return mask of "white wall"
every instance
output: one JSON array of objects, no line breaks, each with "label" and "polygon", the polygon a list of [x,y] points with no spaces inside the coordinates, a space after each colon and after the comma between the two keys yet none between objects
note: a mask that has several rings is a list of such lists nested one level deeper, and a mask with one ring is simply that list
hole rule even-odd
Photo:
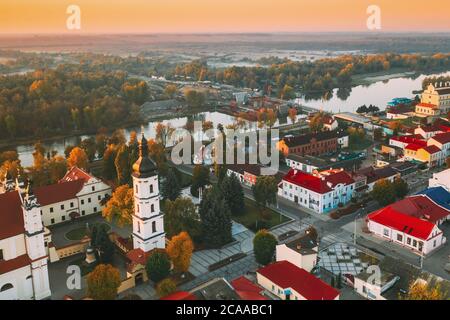
[{"label": "white wall", "polygon": [[281,261],[285,260],[290,262],[300,268],[302,268],[309,272],[313,269],[317,261],[317,253],[313,254],[303,255],[296,251],[288,247],[284,244],[276,245],[276,261]]}]

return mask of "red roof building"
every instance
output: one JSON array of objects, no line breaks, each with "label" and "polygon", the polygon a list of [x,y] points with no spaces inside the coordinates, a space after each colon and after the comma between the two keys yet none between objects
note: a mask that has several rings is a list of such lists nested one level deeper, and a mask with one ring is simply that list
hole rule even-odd
[{"label": "red roof building", "polygon": [[442,231],[433,222],[449,214],[426,197],[418,196],[405,199],[370,214],[367,218],[367,225],[370,232],[375,235],[425,255],[441,246],[445,241]]},{"label": "red roof building", "polygon": [[163,300],[180,301],[183,300],[197,300],[195,296],[189,292],[183,291],[179,291],[164,297],[159,300]]},{"label": "red roof building", "polygon": [[268,300],[267,297],[263,296],[262,293],[264,289],[250,281],[250,280],[243,276],[242,276],[238,278],[231,281],[232,288],[233,287],[242,300]]},{"label": "red roof building", "polygon": [[17,190],[12,192],[8,192],[0,195],[0,240],[12,237],[21,234],[25,233],[21,199]]},{"label": "red roof building", "polygon": [[330,170],[321,172],[318,174],[310,174],[299,170],[291,169],[288,173],[283,179],[284,180],[307,189],[321,194],[327,193],[333,191],[333,188],[339,184],[349,185],[354,183],[353,178],[346,172],[342,170]]},{"label": "red roof building", "polygon": [[77,167],[72,167],[60,181],[61,182],[67,182],[79,180],[83,180],[86,183],[93,177],[83,170]]},{"label": "red roof building", "polygon": [[35,189],[35,193],[41,206],[44,206],[77,198],[77,193],[79,193],[83,187],[85,181],[81,180],[73,180],[75,181],[65,182],[39,187]]},{"label": "red roof building", "polygon": [[446,132],[444,133],[438,134],[432,137],[432,140],[434,140],[441,144],[446,144],[450,143],[450,132]]},{"label": "red roof building", "polygon": [[257,271],[257,276],[258,284],[277,296],[282,299],[287,300],[338,300],[340,292],[315,276],[287,261],[279,261],[262,268]]}]

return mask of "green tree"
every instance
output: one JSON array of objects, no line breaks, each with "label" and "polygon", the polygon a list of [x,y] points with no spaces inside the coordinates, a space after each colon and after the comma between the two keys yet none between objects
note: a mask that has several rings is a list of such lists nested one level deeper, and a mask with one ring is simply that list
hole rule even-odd
[{"label": "green tree", "polygon": [[117,174],[116,168],[115,165],[115,159],[117,154],[117,150],[115,146],[113,145],[109,145],[106,149],[103,155],[103,175],[106,179],[110,180],[114,180],[116,178]]},{"label": "green tree", "polygon": [[4,120],[5,122],[6,128],[11,138],[13,138],[16,136],[17,130],[17,124],[14,116],[12,115],[7,115]]},{"label": "green tree", "polygon": [[128,148],[128,146],[124,144],[118,148],[116,156],[114,161],[118,183],[120,185],[126,184],[130,184],[131,176],[131,165],[129,161],[130,160],[130,156]]},{"label": "green tree", "polygon": [[93,137],[82,140],[80,146],[85,152],[88,158],[88,160],[92,162],[95,158],[96,154],[96,145],[95,140]]},{"label": "green tree", "polygon": [[169,239],[183,231],[186,231],[192,237],[195,242],[199,242],[201,239],[201,226],[199,216],[197,212],[196,207],[190,198],[181,197],[173,201],[167,200],[164,204],[164,215],[165,213],[164,224],[165,230]]},{"label": "green tree", "polygon": [[396,196],[396,195],[393,183],[386,179],[384,179],[379,181],[375,184],[371,193],[373,199],[377,201],[381,206],[386,206],[395,202]]},{"label": "green tree", "polygon": [[167,296],[176,292],[177,287],[175,281],[169,278],[168,278],[159,282],[156,287],[156,291],[159,297],[162,298]]},{"label": "green tree", "polygon": [[242,214],[245,210],[244,193],[243,188],[237,177],[233,174],[230,176],[225,176],[220,184],[221,189],[227,205],[229,208],[232,215],[238,215]]},{"label": "green tree", "polygon": [[211,187],[213,188],[206,191],[200,205],[199,211],[201,222],[203,239],[206,244],[212,247],[219,247],[231,241],[232,237],[231,230],[232,224],[230,215],[230,211],[222,194],[221,190],[217,187]]},{"label": "green tree", "polygon": [[274,235],[263,229],[263,230],[258,231],[253,240],[253,245],[255,257],[256,261],[260,264],[265,265],[269,264],[273,259],[277,243],[277,240]]},{"label": "green tree", "polygon": [[108,233],[106,225],[102,225],[94,232],[95,238],[95,246],[97,253],[98,258],[101,263],[112,263],[113,259],[114,251],[114,244],[110,239]]},{"label": "green tree", "polygon": [[252,188],[253,193],[256,203],[261,207],[265,208],[269,205],[276,204],[276,197],[278,189],[277,182],[273,176],[261,176],[257,178],[255,185]]},{"label": "green tree", "polygon": [[152,253],[149,257],[146,264],[146,269],[148,277],[154,282],[157,283],[169,276],[170,272],[171,264],[169,258],[167,254],[164,250],[157,250]]},{"label": "green tree", "polygon": [[199,189],[202,188],[202,190],[205,186],[209,185],[209,169],[201,165],[196,165],[194,168],[193,172],[192,183],[190,189],[191,194],[196,197],[200,196],[199,195]]},{"label": "green tree", "polygon": [[400,178],[396,178],[393,183],[393,187],[395,192],[396,197],[400,199],[404,198],[409,192],[409,188],[407,183],[402,179]]},{"label": "green tree", "polygon": [[175,168],[174,168],[170,170],[169,170],[161,185],[161,194],[163,198],[164,199],[168,199],[172,201],[173,201],[179,197],[181,193],[181,185]]}]

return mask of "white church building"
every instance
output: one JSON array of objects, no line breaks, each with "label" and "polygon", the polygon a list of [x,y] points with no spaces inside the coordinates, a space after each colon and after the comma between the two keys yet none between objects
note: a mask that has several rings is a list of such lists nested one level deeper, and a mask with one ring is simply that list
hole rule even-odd
[{"label": "white church building", "polygon": [[51,296],[47,263],[48,261],[48,253],[45,239],[47,232],[42,222],[40,211],[40,206],[31,188],[30,182],[25,189],[17,187],[16,190],[0,194],[0,212],[1,216],[0,231],[0,300],[38,300],[47,298]]}]

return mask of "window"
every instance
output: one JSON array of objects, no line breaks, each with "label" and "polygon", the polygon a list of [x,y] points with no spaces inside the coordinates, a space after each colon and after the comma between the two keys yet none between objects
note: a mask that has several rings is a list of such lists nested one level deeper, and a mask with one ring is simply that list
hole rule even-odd
[{"label": "window", "polygon": [[417,245],[417,241],[415,240],[413,240],[413,247],[416,247]]},{"label": "window", "polygon": [[95,207],[93,208],[94,212],[97,212],[97,207]]},{"label": "window", "polygon": [[85,214],[85,210],[82,210],[82,216],[86,215]]},{"label": "window", "polygon": [[151,184],[150,187],[150,193],[153,193],[153,184]]},{"label": "window", "polygon": [[43,215],[43,211],[41,209],[40,211],[41,217]]},{"label": "window", "polygon": [[53,217],[51,220],[51,224],[54,224],[55,223],[55,219]]},{"label": "window", "polygon": [[151,212],[153,213],[155,211],[154,208],[154,204],[152,204],[151,207]]},{"label": "window", "polygon": [[61,207],[61,210],[64,210],[64,205],[59,206]]},{"label": "window", "polygon": [[44,245],[46,247],[48,247],[48,244],[45,240]]},{"label": "window", "polygon": [[71,209],[72,208],[74,207],[74,203],[72,201],[70,204]]},{"label": "window", "polygon": [[88,198],[88,203],[91,203],[91,198]]},{"label": "window", "polygon": [[50,207],[50,213],[53,213],[54,212],[53,207]]},{"label": "window", "polygon": [[13,285],[10,283],[6,283],[8,284],[3,285],[0,290],[0,292],[2,292],[13,288]]},{"label": "window", "polygon": [[139,230],[137,230],[139,234],[140,232],[140,222],[137,223],[137,229]]},{"label": "window", "polygon": [[389,234],[389,229],[384,229],[383,232],[384,236],[387,236],[388,238]]},{"label": "window", "polygon": [[272,285],[272,291],[276,290],[275,289],[274,285]]},{"label": "window", "polygon": [[64,215],[61,217],[62,222],[63,221],[65,221],[65,219],[66,219]]},{"label": "window", "polygon": [[[436,246],[437,243],[435,239],[433,242],[433,247],[437,247]],[[1,256],[0,259],[1,261]]]},{"label": "window", "polygon": [[152,223],[152,232],[155,233],[156,231],[156,223],[154,220]]},{"label": "window", "polygon": [[397,234],[397,241],[402,242],[403,240],[403,236],[401,234]]},{"label": "window", "polygon": [[367,290],[365,286],[363,285],[362,289],[363,293],[367,293]]},{"label": "window", "polygon": [[408,237],[407,240],[407,244],[410,245],[411,245],[411,238]]},{"label": "window", "polygon": [[82,205],[84,205],[84,199],[82,199],[81,202]]},{"label": "window", "polygon": [[95,186],[92,186],[92,191],[95,191]]},{"label": "window", "polygon": [[4,259],[3,252],[2,248],[1,250],[0,248],[0,261]]},{"label": "window", "polygon": [[98,199],[100,202],[101,199],[101,195],[98,195]]}]

